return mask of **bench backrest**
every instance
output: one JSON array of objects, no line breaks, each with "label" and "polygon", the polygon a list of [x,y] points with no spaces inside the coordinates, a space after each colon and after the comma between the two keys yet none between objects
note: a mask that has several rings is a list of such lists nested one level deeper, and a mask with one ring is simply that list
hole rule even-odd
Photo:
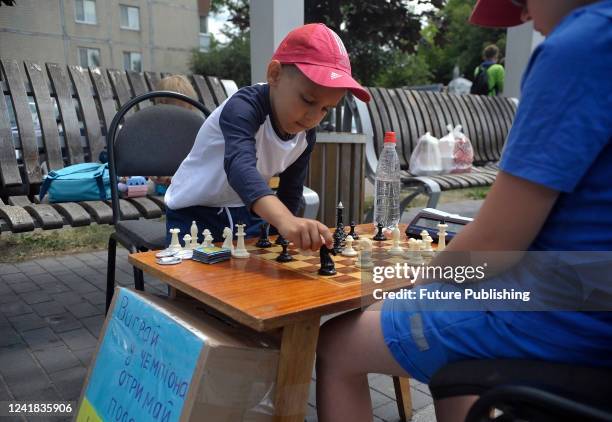
[{"label": "bench backrest", "polygon": [[447,134],[446,124],[462,125],[474,148],[474,160],[476,165],[499,161],[505,140],[510,129],[516,110],[516,102],[511,98],[468,95],[456,95],[438,92],[420,91],[403,89],[375,88],[368,88],[373,100],[366,105],[355,99],[353,114],[356,119],[357,130],[366,134],[372,140],[366,147],[366,170],[368,177],[372,177],[379,154],[382,149],[384,132],[395,131],[399,139],[397,149],[402,169],[408,169],[411,154],[421,136],[428,131],[438,138]]},{"label": "bench backrest", "polygon": [[[110,69],[86,68],[48,63],[43,65],[37,63],[0,59],[0,89],[11,101],[0,101],[0,199],[12,195],[37,195],[45,169],[48,171],[61,168],[75,163],[96,161],[104,148],[106,131],[119,107],[135,96],[154,90],[158,82],[165,74],[146,72],[142,73]],[[233,81],[193,74],[190,79],[200,101],[210,109],[214,109],[238,88]]]}]

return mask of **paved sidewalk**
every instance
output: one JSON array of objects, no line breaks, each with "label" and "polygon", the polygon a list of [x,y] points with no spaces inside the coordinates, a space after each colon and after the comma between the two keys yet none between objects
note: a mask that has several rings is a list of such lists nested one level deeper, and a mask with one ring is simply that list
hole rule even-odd
[{"label": "paved sidewalk", "polygon": [[[106,271],[106,251],[33,260],[17,264],[0,264],[0,400],[41,401],[77,401],[103,322],[104,314]],[[392,382],[389,376],[373,374],[369,376],[374,409],[375,421],[399,421]],[[412,399],[415,412],[414,421],[435,421],[431,396],[426,385],[411,380]],[[119,248],[117,262],[117,282],[123,286],[133,286],[132,268],[127,262],[127,252]],[[165,294],[167,287],[158,281],[145,276],[145,287],[149,292]],[[307,421],[316,422],[315,403],[315,389],[314,382],[311,386]],[[27,419],[3,417],[2,421],[23,421]],[[41,421],[46,419],[38,417],[30,420]],[[62,420],[60,417],[46,420]]]}]

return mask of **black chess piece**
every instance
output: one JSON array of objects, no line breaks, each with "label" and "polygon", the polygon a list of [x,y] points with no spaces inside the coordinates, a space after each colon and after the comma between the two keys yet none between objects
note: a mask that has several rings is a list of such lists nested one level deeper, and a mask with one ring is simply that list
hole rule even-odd
[{"label": "black chess piece", "polygon": [[281,245],[282,247],[282,252],[277,256],[276,261],[283,263],[289,262],[293,260],[293,257],[289,254],[288,249],[289,242],[287,240],[283,239],[283,241]]},{"label": "black chess piece", "polygon": [[272,246],[272,244],[269,240],[268,236],[268,232],[269,224],[267,223],[262,223],[260,226],[260,237],[257,242],[255,246],[256,246],[260,248],[268,248]]},{"label": "black chess piece", "polygon": [[358,240],[359,239],[359,235],[355,230],[356,224],[353,220],[350,224],[350,230],[349,234],[354,240]]},{"label": "black chess piece", "polygon": [[279,234],[277,238],[274,243],[277,245],[282,245],[285,240],[283,236]]},{"label": "black chess piece", "polygon": [[332,249],[327,248],[324,244],[320,248],[320,262],[321,266],[318,272],[318,274],[325,276],[329,276],[337,274],[335,267],[334,261],[331,257],[332,254],[336,256],[336,252]]},{"label": "black chess piece", "polygon": [[342,252],[345,239],[344,227],[341,223],[341,225],[337,227],[333,235],[333,252],[338,253]]},{"label": "black chess piece", "polygon": [[383,241],[387,240],[383,232],[383,225],[382,223],[378,223],[377,228],[378,230],[376,234],[373,238],[373,240],[378,241]]}]

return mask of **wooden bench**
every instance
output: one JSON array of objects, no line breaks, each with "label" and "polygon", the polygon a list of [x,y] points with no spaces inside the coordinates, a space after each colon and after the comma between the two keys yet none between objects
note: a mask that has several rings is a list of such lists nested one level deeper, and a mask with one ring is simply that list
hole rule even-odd
[{"label": "wooden bench", "polygon": [[[384,131],[395,131],[399,140],[397,150],[400,160],[402,186],[411,190],[410,194],[401,201],[402,212],[409,202],[421,193],[429,196],[427,207],[435,207],[442,191],[474,187],[490,186],[495,179],[498,169],[497,164],[500,158],[504,143],[513,121],[517,105],[514,99],[502,97],[492,97],[469,95],[454,95],[445,93],[402,89],[368,88],[373,100],[366,104],[349,96],[345,102],[341,126],[336,126],[347,132],[353,131],[365,134],[367,139],[365,172],[368,179],[373,183],[379,154],[383,145]],[[408,171],[410,156],[421,136],[428,131],[438,138],[447,134],[446,124],[461,124],[466,134],[470,139],[474,150],[474,165],[471,173],[441,175],[425,177],[412,175]]]},{"label": "wooden bench", "polygon": [[[158,82],[165,74],[67,66],[49,63],[19,62],[0,58],[0,89],[11,101],[0,101],[0,232],[25,232],[37,229],[56,229],[66,226],[84,226],[93,223],[112,224],[112,212],[110,200],[49,204],[40,202],[38,194],[45,173],[78,163],[97,161],[106,144],[105,134],[117,110],[133,97],[154,90]],[[196,74],[189,77],[201,101],[211,111],[238,89],[234,81]],[[164,211],[163,196],[120,199],[122,219],[160,218]],[[304,189],[305,215],[318,209],[318,196],[314,192]]]}]

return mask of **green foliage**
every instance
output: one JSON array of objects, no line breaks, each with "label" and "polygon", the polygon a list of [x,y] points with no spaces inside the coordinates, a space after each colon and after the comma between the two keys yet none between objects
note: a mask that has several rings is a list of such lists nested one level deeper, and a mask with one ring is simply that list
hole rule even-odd
[{"label": "green foliage", "polygon": [[190,66],[193,73],[211,76],[217,76],[234,80],[239,87],[250,85],[250,51],[249,32],[245,32],[231,37],[229,43],[224,46],[213,39],[211,43],[211,48],[209,52],[204,53],[197,51],[193,52]]},{"label": "green foliage", "polygon": [[429,68],[428,64],[422,56],[415,54],[401,53],[397,52],[393,54],[392,65],[385,67],[382,71],[378,73],[374,82],[374,86],[385,87],[396,87],[416,85],[423,85],[431,83],[433,79],[433,75]]},{"label": "green foliage", "polygon": [[482,61],[482,51],[485,46],[492,43],[497,44],[501,51],[505,51],[505,30],[484,28],[471,25],[468,20],[476,0],[448,0],[444,7],[434,16],[429,20],[428,25],[422,30],[423,42],[419,47],[419,53],[429,65],[434,74],[434,78],[438,82],[448,83],[452,77],[452,69],[457,64],[462,72],[467,78],[472,79],[474,70]]}]

